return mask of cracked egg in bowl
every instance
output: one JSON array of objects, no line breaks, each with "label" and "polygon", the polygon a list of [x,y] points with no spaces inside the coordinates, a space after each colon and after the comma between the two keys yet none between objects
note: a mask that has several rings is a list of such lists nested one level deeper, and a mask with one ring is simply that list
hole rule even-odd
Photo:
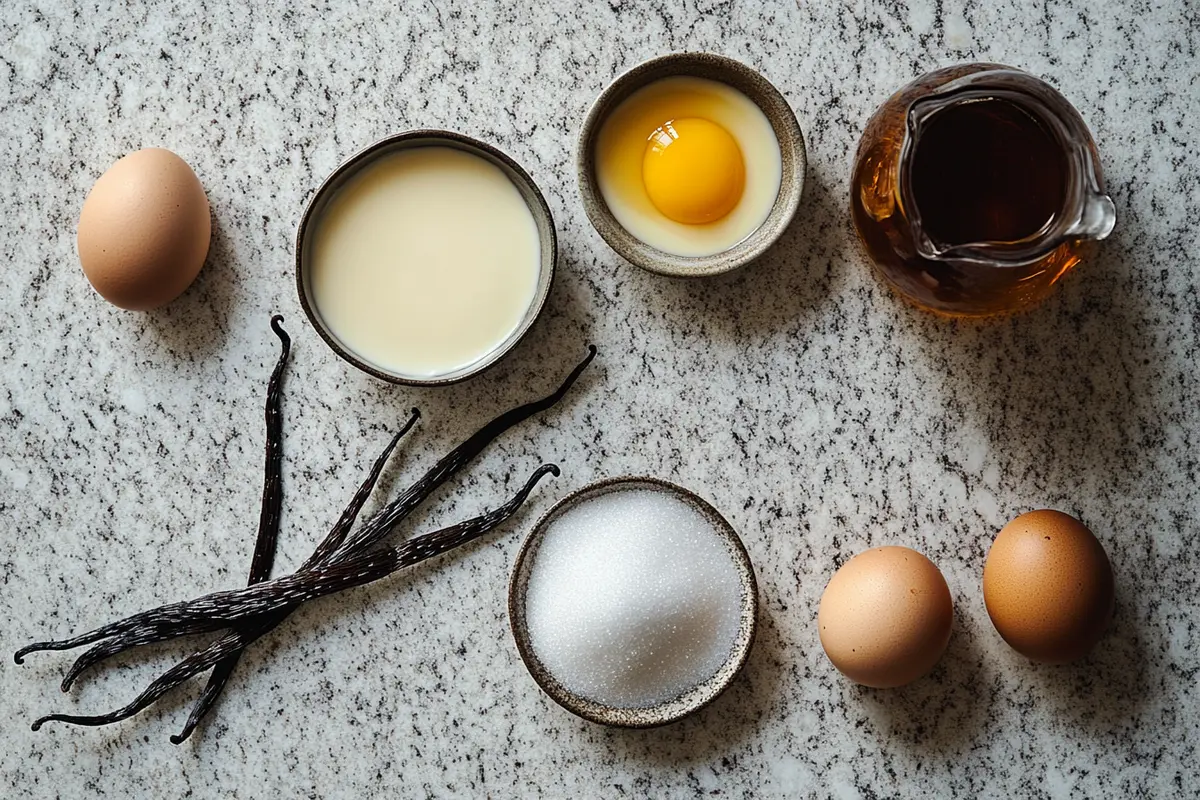
[{"label": "cracked egg in bowl", "polygon": [[595,228],[618,253],[639,266],[665,274],[700,275],[727,271],[752,260],[776,240],[794,213],[802,187],[804,167],[803,140],[790,106],[764,78],[738,62],[706,54],[682,54],[649,61],[618,79],[598,100],[585,124],[580,143],[580,184],[585,207]]}]

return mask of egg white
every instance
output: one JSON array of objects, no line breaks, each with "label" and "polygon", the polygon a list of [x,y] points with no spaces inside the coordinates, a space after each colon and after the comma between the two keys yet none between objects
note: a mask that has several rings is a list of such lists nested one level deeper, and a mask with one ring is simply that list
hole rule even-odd
[{"label": "egg white", "polygon": [[[755,103],[739,91],[721,82],[686,76],[675,76],[656,81],[638,90],[612,110],[598,132],[595,153],[596,176],[600,192],[617,221],[636,238],[663,252],[686,257],[709,256],[729,249],[752,234],[766,219],[778,196],[782,174],[781,148],[767,117]],[[693,225],[676,222],[659,211],[648,196],[641,174],[648,135],[667,121],[688,117],[702,117],[724,127],[738,143],[745,163],[745,187],[740,201],[728,215],[709,224]]]}]

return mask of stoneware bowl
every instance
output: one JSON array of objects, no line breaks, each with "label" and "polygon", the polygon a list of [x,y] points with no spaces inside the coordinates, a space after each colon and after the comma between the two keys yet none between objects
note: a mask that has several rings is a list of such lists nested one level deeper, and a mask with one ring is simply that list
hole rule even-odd
[{"label": "stoneware bowl", "polygon": [[[683,277],[709,276],[732,271],[756,259],[780,237],[794,216],[802,194],[807,163],[803,135],[792,109],[777,89],[759,73],[741,63],[719,55],[704,53],[678,53],[662,56],[640,64],[617,78],[596,100],[585,119],[577,144],[577,175],[583,206],[593,226],[610,247],[631,263],[655,273]],[[744,240],[728,250],[711,256],[687,257],[665,253],[637,239],[616,220],[600,192],[595,173],[594,149],[599,130],[610,112],[633,92],[659,79],[680,75],[704,78],[732,86],[758,105],[769,121],[781,148],[782,176],[779,193],[767,219]]]},{"label": "stoneware bowl", "polygon": [[[631,476],[601,480],[568,494],[550,509],[534,526],[518,553],[509,582],[509,621],[519,654],[539,687],[553,700],[576,715],[593,722],[614,727],[649,728],[674,722],[708,705],[725,690],[746,662],[755,636],[758,607],[757,585],[749,557],[735,530],[715,508],[694,493],[676,485],[656,478]],[[540,662],[530,643],[526,618],[526,593],[530,572],[545,533],[551,523],[566,511],[609,492],[628,489],[642,489],[668,493],[689,503],[709,519],[728,550],[739,576],[741,587],[741,615],[738,633],[724,664],[711,678],[673,699],[653,707],[621,708],[596,702],[567,690]]]},{"label": "stoneware bowl", "polygon": [[[368,374],[391,383],[422,386],[453,384],[476,375],[494,364],[515,347],[540,315],[552,286],[557,258],[557,237],[551,212],[540,190],[525,170],[509,156],[491,145],[455,132],[439,130],[410,130],[381,139],[347,159],[327,177],[305,207],[296,234],[295,276],[300,302],[310,321],[327,344],[343,359]],[[325,208],[341,187],[361,169],[374,160],[401,150],[426,146],[451,147],[476,155],[498,166],[511,180],[529,207],[537,226],[540,242],[540,266],[538,283],[535,295],[520,324],[511,335],[481,360],[453,372],[433,377],[401,374],[383,369],[360,358],[325,324],[314,301],[307,268],[314,230]]]}]

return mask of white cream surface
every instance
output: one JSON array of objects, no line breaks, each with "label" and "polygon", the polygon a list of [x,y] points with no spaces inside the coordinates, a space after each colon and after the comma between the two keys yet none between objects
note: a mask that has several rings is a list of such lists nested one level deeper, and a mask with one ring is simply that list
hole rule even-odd
[{"label": "white cream surface", "polygon": [[311,246],[311,290],[318,312],[333,334],[361,359],[385,371],[403,376],[434,377],[450,374],[485,358],[517,330],[534,299],[540,269],[540,241],[534,217],[514,184],[500,168],[485,159],[454,148],[431,146],[400,151],[370,163],[340,189],[318,219]]}]

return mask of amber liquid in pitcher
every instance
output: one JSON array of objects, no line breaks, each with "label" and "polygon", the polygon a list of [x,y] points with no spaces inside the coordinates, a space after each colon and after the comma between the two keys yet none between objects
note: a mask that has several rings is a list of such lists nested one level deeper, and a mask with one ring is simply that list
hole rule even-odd
[{"label": "amber liquid in pitcher", "polygon": [[967,64],[936,70],[907,85],[885,102],[868,121],[857,151],[851,185],[851,211],[855,227],[876,270],[895,291],[921,308],[952,316],[979,316],[1014,311],[1040,302],[1091,247],[1092,242],[1108,235],[1116,218],[1110,199],[1105,196],[1094,143],[1077,112],[1053,88],[1021,71],[995,64]]},{"label": "amber liquid in pitcher", "polygon": [[981,242],[1014,242],[1037,234],[1063,208],[1066,191],[1066,162],[1061,148],[1038,120],[1015,104],[1002,99],[987,99],[949,107],[933,117],[914,151],[911,178],[916,208],[927,234],[936,241],[950,246]]}]

